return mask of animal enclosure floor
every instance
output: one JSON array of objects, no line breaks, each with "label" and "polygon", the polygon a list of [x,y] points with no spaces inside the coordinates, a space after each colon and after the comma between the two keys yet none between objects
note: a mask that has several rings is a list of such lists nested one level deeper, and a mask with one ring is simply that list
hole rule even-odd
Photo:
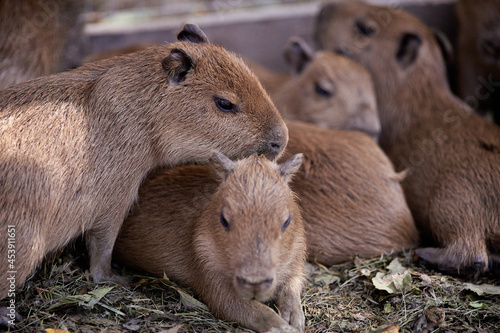
[{"label": "animal enclosure floor", "polygon": [[[386,256],[374,259],[356,259],[345,264],[328,267],[307,263],[307,283],[303,295],[303,305],[306,316],[306,332],[414,332],[418,333],[437,332],[500,332],[500,281],[490,276],[471,281],[444,275],[413,263],[409,254]],[[145,274],[120,268],[122,274],[133,277],[131,283],[125,285],[111,284],[93,284],[82,268],[86,267],[85,252],[72,249],[63,253],[50,260],[46,259],[39,270],[16,296],[16,309],[24,317],[11,332],[46,332],[50,333],[77,332],[152,332],[173,333],[196,332],[250,332],[234,324],[218,320],[209,313],[204,304],[197,301],[189,290],[164,279],[153,278]],[[0,306],[7,306],[9,299],[4,299]]]}]

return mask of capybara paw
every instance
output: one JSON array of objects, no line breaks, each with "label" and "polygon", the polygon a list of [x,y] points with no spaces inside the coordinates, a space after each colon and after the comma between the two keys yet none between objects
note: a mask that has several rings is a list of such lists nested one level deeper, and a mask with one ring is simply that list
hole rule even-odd
[{"label": "capybara paw", "polygon": [[489,262],[488,257],[480,254],[476,255],[473,259],[468,262],[458,254],[452,253],[444,248],[435,248],[430,247],[426,248],[420,248],[415,250],[415,252],[424,263],[430,264],[440,271],[447,274],[464,276],[473,275],[477,277],[482,273],[488,271],[488,266]]},{"label": "capybara paw", "polygon": [[282,318],[293,327],[297,329],[302,332],[304,330],[305,324],[305,316],[302,309],[301,305],[296,306],[285,306],[279,310]]},{"label": "capybara paw", "polygon": [[4,307],[0,307],[0,329],[14,329],[15,327],[15,323],[23,320],[22,316],[18,313],[12,308]]},{"label": "capybara paw", "polygon": [[289,325],[283,325],[279,327],[275,327],[270,330],[266,331],[266,333],[295,333],[302,332]]}]

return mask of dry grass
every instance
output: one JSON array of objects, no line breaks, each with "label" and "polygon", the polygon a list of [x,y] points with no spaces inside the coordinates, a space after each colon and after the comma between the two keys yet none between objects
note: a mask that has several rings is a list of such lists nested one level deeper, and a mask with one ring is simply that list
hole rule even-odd
[{"label": "dry grass", "polygon": [[[394,257],[388,256],[367,260],[356,259],[351,262],[327,268],[316,264],[307,264],[308,277],[303,299],[306,318],[307,332],[480,332],[500,332],[500,295],[479,295],[466,288],[463,280],[439,274],[420,266],[415,266],[408,255],[398,255],[398,259],[402,266],[409,268],[405,287],[393,294],[377,289],[371,280],[379,272],[387,272],[387,267]],[[204,306],[191,297],[191,292],[169,281],[136,274],[132,283],[124,286],[112,284],[97,285],[92,283],[81,267],[87,267],[81,250],[67,251],[52,261],[46,260],[39,271],[28,281],[25,287],[16,297],[17,309],[24,317],[11,332],[42,332],[46,329],[58,329],[74,332],[161,332],[165,333],[200,332],[249,332],[234,324],[216,320]],[[475,283],[500,284],[489,276]],[[131,271],[121,268],[123,274],[134,275]],[[7,306],[7,300],[3,300],[0,305]]]}]

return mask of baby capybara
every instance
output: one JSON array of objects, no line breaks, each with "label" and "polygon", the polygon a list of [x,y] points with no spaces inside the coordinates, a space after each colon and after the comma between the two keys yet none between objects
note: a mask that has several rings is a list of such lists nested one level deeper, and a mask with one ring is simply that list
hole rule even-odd
[{"label": "baby capybara", "polygon": [[[78,235],[84,234],[90,257],[90,272],[96,282],[112,277],[110,262],[114,241],[144,178],[154,168],[161,165],[171,166],[189,162],[207,162],[215,149],[232,158],[248,156],[257,152],[274,160],[283,150],[288,140],[287,127],[257,79],[239,58],[220,47],[209,43],[204,33],[195,25],[187,24],[178,35],[178,42],[150,48],[143,51],[88,64],[72,71],[36,79],[13,86],[0,92],[0,255],[0,267],[7,267],[7,226],[14,225],[16,250],[15,271],[16,286],[20,286],[47,253],[62,247]],[[1,274],[0,298],[7,294],[6,269]]]},{"label": "baby capybara", "polygon": [[255,63],[249,63],[250,67],[257,75],[283,117],[287,119],[304,121],[326,128],[344,130],[359,130],[365,132],[377,140],[381,130],[373,84],[370,75],[363,67],[344,56],[328,51],[321,51],[315,52],[300,38],[294,37],[289,40],[284,52],[285,58],[293,67],[295,73],[288,75],[275,73]]},{"label": "baby capybara", "polygon": [[444,62],[434,32],[413,16],[401,10],[355,2],[325,5],[318,16],[315,28],[315,37],[320,47],[331,50],[343,49],[370,71],[374,81],[382,127],[380,143],[398,170],[408,169],[403,185],[408,203],[427,246],[416,251],[419,256],[444,271],[454,273],[483,273],[496,263],[500,249],[500,128],[473,114],[471,109],[451,93],[447,82]]},{"label": "baby capybara", "polygon": [[[301,164],[302,157],[299,153],[280,165],[269,161],[263,156],[253,155],[246,159],[234,162],[221,155],[215,155],[214,159],[218,172],[209,166],[191,165],[169,169],[161,169],[151,174],[139,191],[139,202],[125,222],[114,250],[115,257],[127,264],[162,277],[166,274],[171,280],[191,288],[207,305],[211,312],[218,317],[260,332],[285,326],[303,331],[305,319],[301,304],[301,295],[306,246],[300,210],[288,183]],[[279,310],[279,315],[263,302],[274,300]]]}]

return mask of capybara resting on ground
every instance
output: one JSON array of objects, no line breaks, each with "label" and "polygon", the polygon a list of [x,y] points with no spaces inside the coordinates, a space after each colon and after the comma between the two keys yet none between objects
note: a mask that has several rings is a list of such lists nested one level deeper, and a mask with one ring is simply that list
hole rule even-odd
[{"label": "capybara resting on ground", "polygon": [[[294,201],[295,197],[287,184],[301,164],[302,157],[299,153],[281,165],[269,161],[263,156],[253,155],[246,159],[233,162],[221,155],[213,156],[219,176],[211,166],[190,165],[153,172],[146,180],[139,193],[139,202],[125,222],[114,250],[115,257],[127,264],[162,277],[166,274],[170,279],[180,284],[191,287],[217,317],[231,321],[260,332],[267,331],[274,327],[291,326],[303,331],[305,319],[301,304],[301,295],[306,248],[303,225],[299,207]],[[275,300],[281,315],[262,303],[270,300]]]},{"label": "capybara resting on ground", "polygon": [[249,62],[250,67],[256,74],[284,118],[308,122],[325,128],[345,130],[358,130],[366,132],[376,140],[380,133],[380,121],[378,115],[374,87],[369,73],[360,65],[343,56],[327,51],[314,52],[303,40],[297,37],[292,37],[284,50],[285,59],[293,66],[294,74],[288,75],[274,73],[259,65]]},{"label": "capybara resting on ground", "polygon": [[[311,260],[330,265],[351,260],[354,256],[371,257],[416,246],[418,239],[418,233],[405,200],[400,182],[402,175],[395,173],[391,163],[375,142],[364,133],[353,131],[338,131],[325,129],[310,124],[288,121],[290,139],[285,152],[287,158],[300,152],[304,153],[304,167],[299,170],[291,183],[291,187],[298,196],[303,218],[305,223],[308,253]],[[124,227],[128,234],[138,238],[132,241],[130,235],[120,243],[120,257],[138,267],[160,275],[164,266],[169,260],[156,260],[170,255],[170,250],[159,250],[160,245],[151,248],[141,247],[145,243],[165,241],[174,231],[166,223],[172,211],[177,212],[177,225],[183,225],[180,219],[188,221],[201,210],[195,202],[211,197],[217,186],[217,178],[212,175],[209,166],[181,166],[174,170],[162,169],[152,174],[140,189],[140,203],[134,210],[134,217],[126,220]]]},{"label": "capybara resting on ground", "polygon": [[[161,165],[171,166],[183,163],[208,161],[215,149],[232,158],[248,156],[256,152],[273,159],[283,151],[288,139],[286,126],[261,85],[242,60],[218,46],[210,44],[202,31],[196,25],[186,25],[178,36],[178,42],[152,48],[136,53],[88,64],[72,71],[35,79],[0,91],[0,257],[0,267],[7,267],[7,227],[14,224],[16,247],[16,285],[20,286],[46,254],[63,246],[76,236],[85,234],[90,258],[90,271],[95,281],[111,278],[110,264],[113,245],[122,223],[136,197],[139,186],[151,169]],[[2,270],[0,298],[7,294],[6,270]]]},{"label": "capybara resting on ground", "polygon": [[315,29],[315,37],[320,47],[330,50],[342,49],[368,69],[374,81],[382,127],[380,143],[398,170],[408,169],[408,175],[402,183],[409,206],[422,235],[432,247],[427,247],[416,250],[419,256],[444,271],[459,273],[479,273],[487,271],[489,264],[494,265],[500,251],[500,136],[500,128],[475,115],[468,106],[451,94],[446,79],[445,66],[433,32],[415,17],[398,9],[381,7],[354,2],[331,4],[324,6],[318,17]]}]

